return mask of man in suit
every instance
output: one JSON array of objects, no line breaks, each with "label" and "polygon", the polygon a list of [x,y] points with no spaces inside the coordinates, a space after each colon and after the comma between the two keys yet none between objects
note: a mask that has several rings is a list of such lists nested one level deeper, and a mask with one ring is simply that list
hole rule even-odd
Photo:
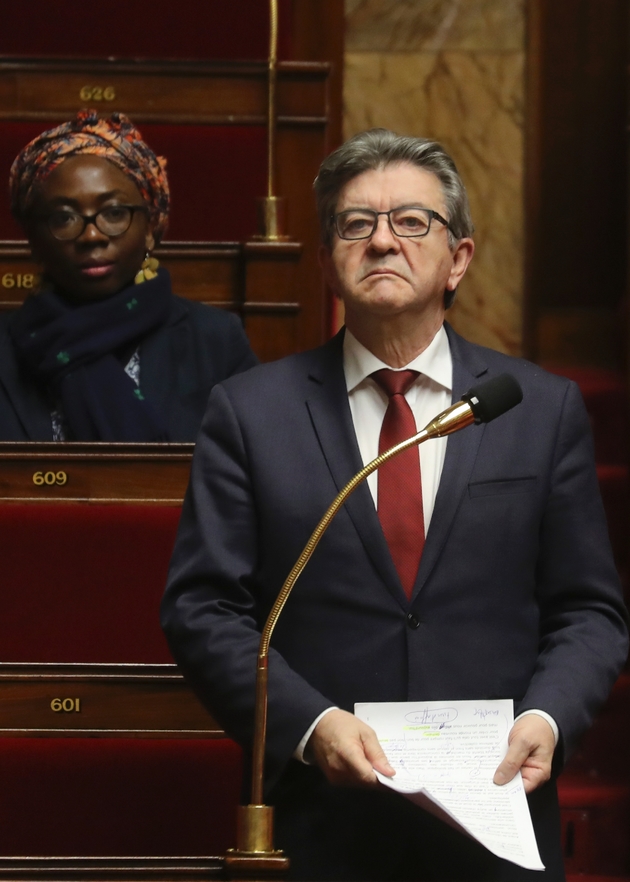
[{"label": "man in suit", "polygon": [[378,451],[393,422],[414,420],[419,428],[475,384],[508,370],[523,386],[523,403],[492,423],[421,445],[405,476],[371,477],[349,499],[326,533],[290,597],[273,636],[269,665],[269,711],[266,759],[268,800],[276,806],[277,844],[288,852],[297,879],[526,879],[531,873],[498,858],[376,783],[375,770],[393,774],[372,730],[352,715],[354,702],[513,698],[517,717],[494,782],[501,785],[521,769],[547,878],[563,879],[554,775],[610,690],[627,652],[625,614],[598,492],[588,420],[575,385],[522,361],[465,342],[443,320],[474,252],[467,198],[453,162],[438,144],[374,129],[353,138],[324,161],[315,184],[322,232],[321,260],[326,279],[345,305],[346,330],[324,346],[227,380],[213,390],[199,439],[163,608],[163,623],[175,657],[206,706],[247,751],[251,748],[255,661],[261,628],[278,591],[318,521],[340,488]]}]

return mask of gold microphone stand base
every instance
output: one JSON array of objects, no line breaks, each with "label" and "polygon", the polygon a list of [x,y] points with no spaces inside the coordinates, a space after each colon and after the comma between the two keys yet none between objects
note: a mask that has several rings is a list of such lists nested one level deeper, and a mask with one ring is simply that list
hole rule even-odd
[{"label": "gold microphone stand base", "polygon": [[289,860],[282,851],[274,851],[267,853],[247,853],[239,852],[237,848],[228,851],[224,859],[224,867],[228,878],[235,880],[257,879],[261,876],[275,878],[280,878],[285,875],[289,868]]},{"label": "gold microphone stand base", "polygon": [[285,233],[286,227],[286,203],[284,197],[268,196],[257,200],[258,216],[258,223],[261,233],[251,238],[255,241],[284,242],[289,241],[291,237]]},{"label": "gold microphone stand base", "polygon": [[224,865],[227,875],[233,879],[251,879],[261,875],[282,877],[289,869],[289,858],[280,850],[273,849],[273,806],[251,804],[238,807],[237,822],[237,849],[229,849],[224,859]]}]

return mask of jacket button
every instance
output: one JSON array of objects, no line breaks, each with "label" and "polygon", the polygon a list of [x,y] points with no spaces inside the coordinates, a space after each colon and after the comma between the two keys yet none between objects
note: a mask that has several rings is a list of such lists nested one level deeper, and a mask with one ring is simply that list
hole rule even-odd
[{"label": "jacket button", "polygon": [[420,621],[414,614],[410,613],[407,616],[407,623],[410,629],[417,629],[420,625]]}]

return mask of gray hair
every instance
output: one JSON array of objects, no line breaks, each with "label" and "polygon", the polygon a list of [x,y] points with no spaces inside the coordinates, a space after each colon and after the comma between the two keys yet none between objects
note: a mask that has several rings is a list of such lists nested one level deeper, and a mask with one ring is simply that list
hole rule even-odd
[{"label": "gray hair", "polygon": [[332,240],[332,220],[341,190],[351,180],[364,172],[401,162],[407,162],[433,173],[441,183],[449,222],[449,246],[454,248],[458,240],[473,234],[473,226],[466,191],[455,164],[442,145],[427,138],[413,138],[406,135],[399,135],[386,129],[370,129],[349,139],[323,161],[313,184],[323,243],[330,247]]},{"label": "gray hair", "polygon": [[[374,128],[355,135],[328,156],[321,164],[314,186],[322,240],[326,247],[332,248],[333,220],[339,195],[344,186],[355,177],[367,171],[384,168],[389,165],[406,162],[435,174],[441,184],[449,223],[448,242],[452,251],[459,240],[472,235],[474,228],[472,222],[467,194],[454,162],[439,143],[425,138],[402,136],[383,128]],[[456,292],[445,292],[451,295],[453,300]]]}]

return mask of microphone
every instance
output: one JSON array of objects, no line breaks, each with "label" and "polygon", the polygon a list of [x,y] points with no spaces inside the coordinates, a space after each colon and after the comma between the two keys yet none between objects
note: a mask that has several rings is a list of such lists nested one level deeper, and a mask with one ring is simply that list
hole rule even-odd
[{"label": "microphone", "polygon": [[475,423],[487,423],[506,412],[521,402],[523,397],[522,389],[517,381],[512,375],[504,373],[483,383],[477,387],[473,387],[463,396],[463,400],[469,403],[475,416]]},{"label": "microphone", "polygon": [[503,374],[470,389],[461,400],[438,415],[421,431],[388,450],[369,463],[346,484],[335,498],[318,524],[279,592],[262,631],[257,663],[251,803],[238,808],[237,848],[229,850],[225,857],[225,867],[230,875],[261,873],[283,873],[288,869],[289,861],[285,854],[273,848],[273,808],[263,803],[264,753],[266,740],[268,661],[270,639],[278,619],[295,584],[327,528],[346,500],[359,484],[386,461],[406,449],[429,439],[450,434],[474,423],[486,423],[498,417],[520,403],[523,397],[521,387],[512,375]]},{"label": "microphone", "polygon": [[[504,373],[472,388],[462,396],[461,400],[444,411],[436,417],[419,433],[414,438],[418,444],[426,438],[439,437],[450,434],[472,424],[487,423],[511,409],[522,401],[522,391],[520,385],[512,375]],[[412,446],[410,438],[400,449]]]}]

